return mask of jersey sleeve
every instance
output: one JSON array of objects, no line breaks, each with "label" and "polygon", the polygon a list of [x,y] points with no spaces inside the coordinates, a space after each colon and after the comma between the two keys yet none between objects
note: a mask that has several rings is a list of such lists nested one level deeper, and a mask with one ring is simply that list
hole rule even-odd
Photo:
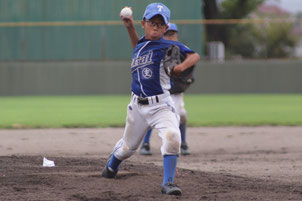
[{"label": "jersey sleeve", "polygon": [[181,43],[177,42],[176,45],[179,46],[181,54],[186,55],[188,53],[194,53],[196,52],[192,50],[188,47]]}]

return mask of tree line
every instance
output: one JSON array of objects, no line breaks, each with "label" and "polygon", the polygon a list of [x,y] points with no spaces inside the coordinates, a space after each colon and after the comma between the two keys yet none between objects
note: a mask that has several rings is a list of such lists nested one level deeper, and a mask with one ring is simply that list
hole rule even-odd
[{"label": "tree line", "polygon": [[[298,42],[298,38],[292,34],[293,23],[273,23],[267,22],[269,23],[250,24],[252,23],[242,24],[205,24],[206,42],[217,41],[221,41],[224,43],[226,52],[226,57],[239,56],[245,58],[278,58],[293,57],[294,49]],[[264,0],[202,0],[202,11],[205,19],[239,19],[248,18],[251,13],[256,13],[258,7],[266,1]],[[260,15],[257,17],[266,17]]]}]

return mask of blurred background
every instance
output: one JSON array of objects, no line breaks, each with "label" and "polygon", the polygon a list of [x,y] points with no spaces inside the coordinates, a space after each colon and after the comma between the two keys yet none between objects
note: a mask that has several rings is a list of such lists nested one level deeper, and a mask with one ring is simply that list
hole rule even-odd
[{"label": "blurred background", "polygon": [[[146,6],[154,1],[128,0],[18,0],[0,0],[0,96],[41,95],[129,94],[131,81],[130,66],[132,50],[128,34],[119,17],[120,10],[125,6],[130,6],[133,10],[133,15],[139,35],[143,36],[143,31],[139,25]],[[169,0],[162,1],[156,0],[168,6],[171,11],[171,21],[177,24],[179,28],[179,40],[201,55],[201,60],[195,69],[195,76],[196,82],[189,88],[188,93],[196,94],[209,93],[302,93],[302,1],[298,0]]]}]

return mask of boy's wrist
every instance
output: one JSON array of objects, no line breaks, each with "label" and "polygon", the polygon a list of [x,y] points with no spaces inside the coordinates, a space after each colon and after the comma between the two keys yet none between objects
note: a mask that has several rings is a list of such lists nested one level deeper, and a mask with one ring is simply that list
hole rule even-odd
[{"label": "boy's wrist", "polygon": [[130,23],[132,24],[130,24],[127,26],[125,27],[128,29],[135,29],[134,24]]}]

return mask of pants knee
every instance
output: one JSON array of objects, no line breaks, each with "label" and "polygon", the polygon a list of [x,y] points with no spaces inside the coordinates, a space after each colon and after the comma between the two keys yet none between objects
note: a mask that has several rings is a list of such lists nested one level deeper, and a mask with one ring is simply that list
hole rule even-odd
[{"label": "pants knee", "polygon": [[181,115],[180,116],[180,124],[185,124],[187,121],[187,115],[185,114]]},{"label": "pants knee", "polygon": [[185,124],[187,121],[187,113],[185,109],[179,111],[180,119],[180,124]]},{"label": "pants knee", "polygon": [[179,154],[180,150],[180,145],[181,141],[180,132],[179,130],[174,129],[172,130],[168,130],[166,134],[166,139],[165,143],[163,147],[164,150],[162,150],[163,153],[161,154],[166,155],[175,155]]}]

